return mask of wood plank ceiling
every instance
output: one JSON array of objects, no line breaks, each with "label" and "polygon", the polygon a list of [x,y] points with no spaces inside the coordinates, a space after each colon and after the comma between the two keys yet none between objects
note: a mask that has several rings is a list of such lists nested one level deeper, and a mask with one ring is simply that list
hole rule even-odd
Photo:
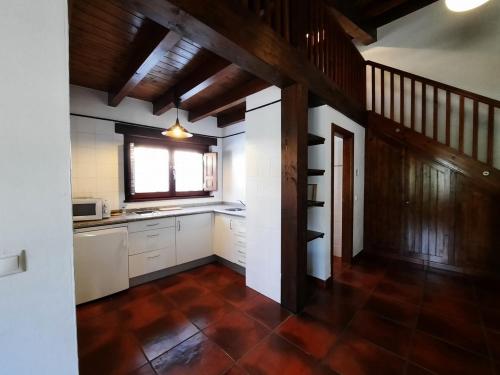
[{"label": "wood plank ceiling", "polygon": [[244,120],[245,97],[268,86],[268,84],[216,55],[197,44],[170,31],[146,18],[141,14],[129,9],[119,0],[71,0],[70,4],[70,83],[108,92],[109,98],[108,105],[117,106],[127,96],[152,102],[155,114],[159,115],[174,107],[175,99],[179,97],[181,109],[189,111],[190,121],[197,121],[208,116],[217,116],[219,126],[226,126]]},{"label": "wood plank ceiling", "polygon": [[438,0],[324,0],[346,32],[353,38],[364,44],[369,44],[377,41],[377,34],[376,29],[386,24],[420,9]]}]

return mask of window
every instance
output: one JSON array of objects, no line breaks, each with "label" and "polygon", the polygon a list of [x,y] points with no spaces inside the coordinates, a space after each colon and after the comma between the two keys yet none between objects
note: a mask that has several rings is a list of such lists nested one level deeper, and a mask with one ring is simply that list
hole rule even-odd
[{"label": "window", "polygon": [[125,136],[125,181],[126,201],[136,201],[153,200],[186,197],[207,197],[213,189],[204,189],[204,186],[213,186],[205,181],[206,176],[205,159],[208,151],[209,146],[143,138]]}]

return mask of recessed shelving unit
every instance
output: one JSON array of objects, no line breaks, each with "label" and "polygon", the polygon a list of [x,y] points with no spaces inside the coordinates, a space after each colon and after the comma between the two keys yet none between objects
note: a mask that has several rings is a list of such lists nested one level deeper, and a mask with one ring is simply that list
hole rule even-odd
[{"label": "recessed shelving unit", "polygon": [[[325,141],[325,138],[309,133],[308,134],[308,146],[322,145]],[[311,230],[307,230],[307,242],[313,241],[313,240],[324,237],[324,233],[316,231]],[[325,174],[325,170],[319,169],[308,169],[307,174],[309,176],[322,176]],[[312,200],[307,200],[307,207],[324,207],[325,202]]]},{"label": "recessed shelving unit", "polygon": [[308,176],[323,176],[325,172],[325,170],[317,169],[308,169]]},{"label": "recessed shelving unit", "polygon": [[323,238],[324,237],[324,233],[316,231],[308,230],[307,231],[307,241],[309,242],[319,238]]},{"label": "recessed shelving unit", "polygon": [[309,207],[324,207],[324,203],[326,202],[318,201],[308,200],[307,205]]},{"label": "recessed shelving unit", "polygon": [[325,138],[309,133],[308,136],[308,146],[311,146],[324,144],[325,140]]}]

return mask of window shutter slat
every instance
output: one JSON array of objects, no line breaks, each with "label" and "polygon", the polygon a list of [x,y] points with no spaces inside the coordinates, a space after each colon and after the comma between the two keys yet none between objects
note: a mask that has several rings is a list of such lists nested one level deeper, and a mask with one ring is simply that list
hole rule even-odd
[{"label": "window shutter slat", "polygon": [[217,152],[210,152],[208,153],[204,153],[203,156],[204,186],[204,191],[217,191]]}]

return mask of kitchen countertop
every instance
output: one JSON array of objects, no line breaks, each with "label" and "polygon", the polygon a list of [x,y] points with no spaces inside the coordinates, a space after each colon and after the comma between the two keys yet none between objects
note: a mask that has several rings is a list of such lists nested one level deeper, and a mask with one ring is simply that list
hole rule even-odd
[{"label": "kitchen countertop", "polygon": [[[246,218],[246,211],[227,211],[228,208],[242,207],[238,205],[222,204],[209,204],[211,205],[189,206],[181,207],[180,209],[176,209],[164,211],[158,211],[148,214],[139,214],[132,212],[111,217],[107,219],[88,221],[83,221],[73,222],[73,228],[78,229],[95,227],[109,225],[121,224],[130,222],[170,217],[213,212]],[[141,209],[137,209],[136,211],[140,211]],[[143,210],[148,210],[145,207]]]}]

